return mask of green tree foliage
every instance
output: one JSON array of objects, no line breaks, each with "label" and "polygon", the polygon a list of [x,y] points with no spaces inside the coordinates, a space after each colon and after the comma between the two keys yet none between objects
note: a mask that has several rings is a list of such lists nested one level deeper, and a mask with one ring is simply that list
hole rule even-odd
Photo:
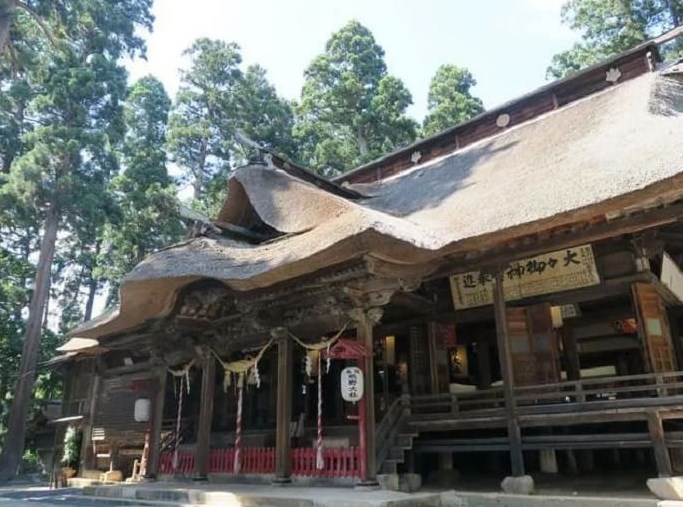
[{"label": "green tree foliage", "polygon": [[388,74],[383,50],[376,42],[370,30],[355,21],[351,21],[332,36],[326,44],[325,52],[314,59],[305,72],[305,80],[297,113],[299,122],[295,131],[302,150],[301,158],[313,167],[325,174],[339,173],[414,141],[416,134],[416,123],[405,115],[406,108],[412,103],[411,95],[400,80]]},{"label": "green tree foliage", "polygon": [[[296,146],[292,134],[294,123],[294,115],[292,105],[278,96],[274,87],[267,79],[265,69],[258,65],[252,65],[247,68],[239,82],[236,92],[236,99],[238,107],[239,129],[250,138],[262,145],[295,159],[297,155]],[[249,154],[243,146],[237,146],[242,161],[246,160]]]},{"label": "green tree foliage", "polygon": [[121,102],[126,92],[126,72],[118,62],[123,56],[139,54],[145,47],[136,31],[138,26],[148,26],[151,21],[149,10],[151,0],[126,0],[115,2],[103,0],[75,0],[70,4],[63,21],[66,42],[41,54],[39,65],[26,74],[31,90],[31,99],[25,106],[32,128],[21,136],[22,153],[14,156],[0,187],[0,208],[13,207],[16,214],[34,217],[40,231],[38,262],[26,326],[20,365],[7,430],[14,437],[5,442],[0,459],[0,482],[14,476],[23,451],[25,426],[43,331],[52,278],[53,262],[57,250],[59,229],[76,237],[81,250],[89,249],[96,240],[98,226],[108,214],[106,200],[108,183],[119,167],[114,149],[123,137],[124,126]]},{"label": "green tree foliage", "polygon": [[[554,56],[547,72],[548,76],[554,78],[562,77],[594,64],[605,58],[628,49],[644,41],[665,31],[680,25],[683,14],[683,0],[569,0],[562,7],[562,21],[573,29],[582,33],[582,41],[577,43],[570,49]],[[679,43],[668,50],[675,54],[680,54],[683,46]]]},{"label": "green tree foliage", "polygon": [[191,184],[194,191],[195,206],[210,215],[222,198],[228,172],[237,165],[246,162],[246,153],[243,147],[236,144],[235,135],[237,131],[243,131],[260,143],[286,154],[294,149],[291,134],[293,116],[290,105],[278,97],[274,89],[267,80],[263,69],[257,66],[249,67],[244,73],[240,67],[242,58],[238,44],[203,38],[196,41],[184,53],[190,60],[189,68],[181,72],[181,85],[169,120],[168,147],[173,160],[183,171],[183,180]]},{"label": "green tree foliage", "polygon": [[430,84],[428,98],[428,112],[423,124],[423,133],[428,136],[464,122],[483,112],[484,108],[481,100],[471,94],[471,88],[476,85],[475,79],[467,69],[447,64],[439,67]]},{"label": "green tree foliage", "polygon": [[195,201],[201,201],[206,195],[213,179],[222,175],[229,170],[231,162],[231,138],[236,114],[235,89],[242,73],[239,68],[242,59],[237,44],[207,39],[200,39],[184,52],[191,62],[189,69],[181,72],[181,84],[170,119],[168,135],[168,146],[174,162],[183,170],[183,179],[193,186]]},{"label": "green tree foliage", "polygon": [[146,76],[134,83],[130,89],[125,106],[126,134],[122,149],[124,172],[113,179],[112,186],[117,211],[106,228],[104,236],[107,246],[99,272],[100,278],[108,282],[110,289],[109,303],[117,302],[118,287],[123,276],[150,253],[181,239],[183,228],[178,216],[175,183],[168,173],[165,148],[167,120],[171,102],[161,82],[152,76]]},{"label": "green tree foliage", "polygon": [[0,0],[0,54],[7,53],[13,64],[19,67],[21,63],[17,56],[17,47],[32,39],[28,21],[33,25],[37,26],[43,36],[55,46],[56,42],[52,32],[55,27],[63,20],[62,15],[66,12],[56,7],[55,2],[48,0]]}]

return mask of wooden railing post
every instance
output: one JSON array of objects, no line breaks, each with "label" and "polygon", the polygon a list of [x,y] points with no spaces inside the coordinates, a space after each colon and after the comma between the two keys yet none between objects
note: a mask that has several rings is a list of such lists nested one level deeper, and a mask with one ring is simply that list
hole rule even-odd
[{"label": "wooden railing post", "polygon": [[459,412],[458,399],[456,394],[451,392],[450,396],[451,400],[450,399],[451,407],[451,412],[452,414],[456,414]]},{"label": "wooden railing post", "polygon": [[576,390],[576,401],[580,403],[582,403],[586,401],[586,397],[583,393],[583,387],[581,383],[577,383],[575,388]]},{"label": "wooden railing post", "polygon": [[664,397],[668,396],[668,391],[665,386],[664,376],[660,374],[656,374],[655,378],[656,386],[656,392],[658,397]]},{"label": "wooden railing post", "polygon": [[400,397],[403,415],[406,416],[410,416],[412,412],[411,407],[411,399],[410,394],[406,393],[400,395]]}]

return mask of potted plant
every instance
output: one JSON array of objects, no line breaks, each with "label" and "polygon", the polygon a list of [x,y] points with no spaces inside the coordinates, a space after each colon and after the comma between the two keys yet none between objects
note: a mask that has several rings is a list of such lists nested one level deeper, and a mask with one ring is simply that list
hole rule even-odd
[{"label": "potted plant", "polygon": [[73,426],[69,426],[66,431],[63,443],[63,453],[61,461],[63,474],[66,479],[74,477],[76,473],[76,468],[78,464],[81,444],[81,431]]}]

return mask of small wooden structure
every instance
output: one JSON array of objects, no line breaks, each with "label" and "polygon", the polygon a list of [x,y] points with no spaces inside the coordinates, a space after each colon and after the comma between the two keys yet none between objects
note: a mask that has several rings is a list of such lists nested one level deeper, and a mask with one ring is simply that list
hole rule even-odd
[{"label": "small wooden structure", "polygon": [[[651,41],[569,78],[560,80],[442,133],[329,181],[264,149],[264,162],[233,171],[225,205],[199,236],[149,256],[122,283],[120,307],[75,329],[71,336],[96,342],[68,349],[65,403],[68,413],[84,415],[84,469],[98,466],[93,437],[101,427],[121,470],[140,455],[146,432],[150,435],[146,475],[186,474],[202,480],[214,473],[271,474],[280,483],[298,475],[373,480],[377,474],[413,469],[427,473],[437,460],[419,460],[423,454],[439,453],[441,466],[487,466],[480,456],[508,456],[495,462],[519,476],[540,464],[549,471],[564,467],[590,469],[590,452],[604,449],[645,462],[650,449],[660,475],[673,474],[683,439],[677,421],[683,418],[683,347],[681,340],[683,240],[683,75],[659,63],[658,41]],[[362,447],[354,421],[358,409],[340,398],[339,386],[342,358],[317,373],[312,344],[341,336],[371,352],[363,359],[366,445]],[[146,423],[133,421],[133,408],[138,397],[151,399],[152,415]],[[316,414],[325,424],[322,467],[316,458]],[[293,420],[303,420],[305,431],[292,435]]]}]

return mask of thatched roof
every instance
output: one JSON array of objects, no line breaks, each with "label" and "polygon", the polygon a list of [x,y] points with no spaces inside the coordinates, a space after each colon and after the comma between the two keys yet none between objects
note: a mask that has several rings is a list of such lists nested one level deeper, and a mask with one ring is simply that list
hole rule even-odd
[{"label": "thatched roof", "polygon": [[351,187],[367,197],[350,201],[281,170],[259,166],[248,166],[235,171],[229,183],[229,198],[218,219],[246,227],[257,221],[284,235],[268,243],[255,245],[228,239],[198,238],[154,254],[137,266],[123,281],[121,311],[107,319],[75,330],[77,336],[98,337],[128,328],[170,311],[177,288],[199,278],[215,278],[240,291],[263,287],[370,253],[392,262],[407,264],[468,248],[469,242],[483,238],[492,240],[505,231],[541,230],[551,219],[553,226],[595,216],[598,206],[602,215],[659,199],[683,198],[683,81],[679,74],[648,73],[546,114],[380,182]]}]

